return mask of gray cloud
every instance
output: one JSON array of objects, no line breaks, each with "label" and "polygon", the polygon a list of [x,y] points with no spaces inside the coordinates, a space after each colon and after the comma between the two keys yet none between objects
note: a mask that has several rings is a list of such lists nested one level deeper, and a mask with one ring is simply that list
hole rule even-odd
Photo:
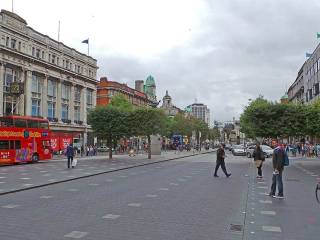
[{"label": "gray cloud", "polygon": [[286,86],[293,82],[299,69],[305,60],[305,52],[313,50],[317,46],[316,32],[320,30],[318,23],[320,22],[319,3],[315,1],[272,0],[267,1],[245,0],[220,1],[207,1],[207,16],[202,24],[201,29],[197,29],[198,34],[192,42],[179,46],[152,60],[130,58],[123,56],[97,57],[100,68],[99,72],[100,76],[106,76],[115,81],[126,82],[133,87],[135,79],[144,79],[150,74],[155,77],[157,85],[157,93],[159,100],[165,94],[165,90],[169,90],[175,104],[179,107],[183,108],[195,100],[207,104],[216,120],[227,120],[238,117],[249,98],[254,98],[261,94],[271,100],[278,100],[284,93]]}]

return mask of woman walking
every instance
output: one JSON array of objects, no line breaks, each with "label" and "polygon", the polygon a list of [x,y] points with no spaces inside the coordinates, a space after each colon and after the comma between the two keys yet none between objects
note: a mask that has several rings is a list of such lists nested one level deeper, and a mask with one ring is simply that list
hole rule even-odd
[{"label": "woman walking", "polygon": [[257,142],[256,147],[253,153],[254,162],[258,170],[258,173],[257,178],[262,178],[262,169],[263,161],[265,161],[265,157],[263,152],[261,148],[259,142],[258,144]]}]

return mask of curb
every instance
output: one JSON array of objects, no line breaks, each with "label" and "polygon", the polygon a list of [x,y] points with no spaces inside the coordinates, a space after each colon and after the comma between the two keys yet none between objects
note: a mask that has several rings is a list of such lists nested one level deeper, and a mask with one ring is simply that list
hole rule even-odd
[{"label": "curb", "polygon": [[215,152],[217,150],[213,150],[211,151],[202,153],[192,154],[187,156],[183,156],[166,159],[147,163],[137,164],[131,166],[123,167],[117,169],[104,171],[87,175],[57,181],[38,185],[24,188],[17,189],[0,193],[0,196],[7,195],[14,193],[30,190],[44,187],[58,184],[72,181],[80,179],[88,178],[94,176],[105,174],[107,173],[130,169],[153,164],[175,160],[194,156],[207,154]]}]

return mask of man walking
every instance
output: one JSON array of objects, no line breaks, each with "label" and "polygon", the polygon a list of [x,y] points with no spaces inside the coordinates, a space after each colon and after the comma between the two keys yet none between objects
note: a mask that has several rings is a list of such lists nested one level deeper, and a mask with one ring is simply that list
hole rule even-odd
[{"label": "man walking", "polygon": [[220,144],[219,147],[219,149],[217,151],[217,157],[215,170],[214,175],[214,177],[220,177],[217,174],[217,172],[220,166],[221,166],[222,171],[223,171],[226,176],[226,177],[230,177],[231,175],[231,173],[227,173],[227,171],[225,165],[225,160],[224,162],[225,157],[224,144]]},{"label": "man walking", "polygon": [[66,155],[68,160],[68,167],[69,169],[72,164],[74,155],[74,150],[73,145],[71,142],[67,147],[66,151]]},{"label": "man walking", "polygon": [[[283,186],[282,175],[284,167],[285,155],[286,154],[283,147],[280,145],[279,145],[274,149],[272,162],[273,164],[273,174],[272,181],[271,190],[269,194],[270,196],[283,199],[284,198],[283,191]],[[276,186],[278,186],[278,194],[277,196],[275,195],[276,191]]]}]

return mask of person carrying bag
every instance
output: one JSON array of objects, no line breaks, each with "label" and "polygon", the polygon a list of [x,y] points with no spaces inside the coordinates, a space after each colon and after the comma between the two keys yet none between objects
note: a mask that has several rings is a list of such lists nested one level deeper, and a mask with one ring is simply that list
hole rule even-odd
[{"label": "person carrying bag", "polygon": [[256,147],[253,153],[254,162],[258,170],[258,173],[257,178],[262,178],[262,169],[263,161],[265,161],[265,158],[264,153],[261,148],[259,142],[258,144],[257,142]]}]

